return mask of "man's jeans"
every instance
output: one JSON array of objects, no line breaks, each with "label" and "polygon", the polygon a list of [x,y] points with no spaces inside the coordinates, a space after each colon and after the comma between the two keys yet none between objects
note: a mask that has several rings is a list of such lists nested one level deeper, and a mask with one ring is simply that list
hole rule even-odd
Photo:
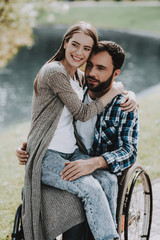
[{"label": "man's jeans", "polygon": [[65,166],[64,162],[74,161],[80,159],[86,159],[90,158],[90,157],[80,152],[77,148],[73,154],[66,154],[51,150],[47,150],[42,162],[42,183],[48,185],[64,190],[77,195],[81,200],[84,206],[85,211],[88,223],[95,239],[96,240],[109,240],[113,238],[119,238],[116,229],[116,222],[115,218],[116,212],[116,205],[118,189],[117,178],[114,174],[112,174],[105,170],[97,170],[89,175],[83,176],[73,181],[66,181],[61,178],[61,172]]}]

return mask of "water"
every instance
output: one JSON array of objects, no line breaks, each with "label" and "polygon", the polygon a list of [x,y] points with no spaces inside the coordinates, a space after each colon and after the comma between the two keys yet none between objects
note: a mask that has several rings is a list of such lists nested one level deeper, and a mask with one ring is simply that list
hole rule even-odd
[{"label": "water", "polygon": [[[51,57],[52,57],[59,47],[62,38],[67,28],[66,26],[47,26],[43,27],[37,27],[34,31],[35,44],[30,48],[24,47],[19,52],[6,67],[0,70],[0,131],[6,127],[30,119],[31,111],[31,106],[33,87],[33,82],[36,75],[41,66]],[[154,85],[160,82],[160,38],[153,36],[147,36],[144,34],[138,35],[135,33],[129,33],[118,31],[108,31],[103,29],[99,29],[99,40],[113,40],[120,44],[124,49],[126,53],[126,59],[120,75],[118,79],[122,81],[127,89],[130,89],[138,93],[149,87]]]}]

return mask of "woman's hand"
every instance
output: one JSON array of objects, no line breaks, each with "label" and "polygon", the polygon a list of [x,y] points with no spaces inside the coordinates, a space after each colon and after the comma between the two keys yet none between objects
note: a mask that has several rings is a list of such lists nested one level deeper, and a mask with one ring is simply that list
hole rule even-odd
[{"label": "woman's hand", "polygon": [[113,95],[116,96],[120,94],[125,93],[125,91],[124,86],[122,82],[115,82],[115,80],[112,84],[110,89],[108,93],[111,92],[113,92]]},{"label": "woman's hand", "polygon": [[110,102],[111,102],[114,97],[125,92],[124,87],[122,83],[123,82],[113,82],[108,92],[107,92],[102,96],[100,98],[101,102],[102,100],[103,106],[105,106]]},{"label": "woman's hand", "polygon": [[122,102],[120,106],[122,107],[122,110],[129,112],[133,111],[134,112],[136,111],[139,105],[137,103],[136,96],[134,92],[130,91],[125,91],[124,101]]},{"label": "woman's hand", "polygon": [[20,166],[21,165],[26,165],[27,161],[28,161],[28,157],[29,157],[28,153],[25,151],[27,146],[27,142],[24,142],[21,147],[17,148],[16,150],[16,154],[18,158]]}]

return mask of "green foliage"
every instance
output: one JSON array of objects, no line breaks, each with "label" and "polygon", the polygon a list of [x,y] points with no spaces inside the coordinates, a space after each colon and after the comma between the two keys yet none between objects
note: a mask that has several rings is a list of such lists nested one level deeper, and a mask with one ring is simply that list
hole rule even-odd
[{"label": "green foliage", "polygon": [[36,13],[33,9],[31,4],[30,4],[24,0],[14,0],[16,1],[8,0],[1,0],[0,5],[0,37],[1,35],[0,42],[0,67],[4,65],[6,63],[11,59],[13,55],[15,55],[20,47],[24,45],[32,45],[32,27],[34,26],[35,22]]},{"label": "green foliage", "polygon": [[4,66],[17,52],[20,47],[25,45],[30,46],[33,44],[32,31],[36,23],[35,21],[48,23],[49,22],[54,22],[54,12],[64,12],[68,10],[68,5],[59,3],[55,1],[49,0],[40,0],[36,1],[32,0],[1,0],[0,3],[0,61],[0,67]]}]

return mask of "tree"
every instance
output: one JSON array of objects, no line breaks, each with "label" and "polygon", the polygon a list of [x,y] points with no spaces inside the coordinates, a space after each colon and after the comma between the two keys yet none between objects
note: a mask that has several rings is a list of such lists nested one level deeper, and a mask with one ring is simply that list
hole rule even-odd
[{"label": "tree", "polygon": [[51,0],[0,0],[0,67],[4,66],[17,52],[20,47],[25,45],[29,46],[33,44],[32,31],[36,23],[37,18],[39,21],[53,23],[54,21],[54,12],[66,12],[69,8],[68,4],[64,3],[64,4]]},{"label": "tree", "polygon": [[14,55],[15,55],[20,47],[26,45],[32,45],[32,28],[35,24],[36,12],[34,9],[32,4],[24,0],[1,0],[0,5],[0,67],[4,66],[12,57]]}]

